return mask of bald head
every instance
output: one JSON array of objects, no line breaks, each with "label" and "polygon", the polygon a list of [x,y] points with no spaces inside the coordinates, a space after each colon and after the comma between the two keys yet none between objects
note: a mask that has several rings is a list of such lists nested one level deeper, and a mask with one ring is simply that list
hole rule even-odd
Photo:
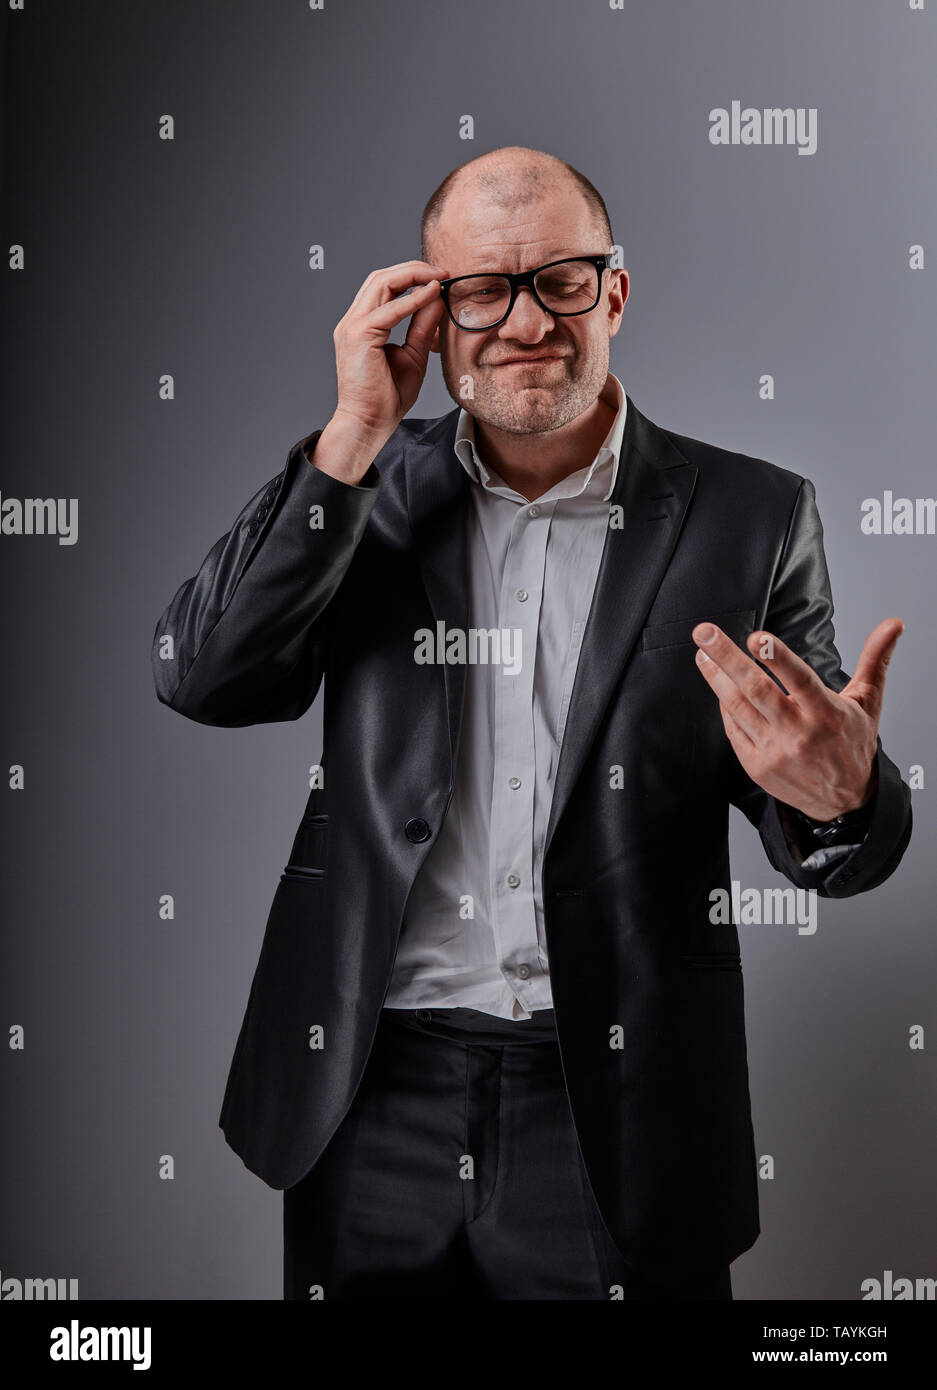
[{"label": "bald head", "polygon": [[431,262],[433,242],[452,194],[458,191],[462,203],[466,197],[484,202],[495,214],[502,214],[506,220],[522,218],[525,209],[546,198],[568,198],[571,194],[586,202],[602,249],[611,248],[612,236],[608,214],[603,198],[591,182],[571,165],[550,154],[524,147],[511,146],[500,148],[477,157],[458,167],[445,178],[426,203],[421,222],[421,257]]}]

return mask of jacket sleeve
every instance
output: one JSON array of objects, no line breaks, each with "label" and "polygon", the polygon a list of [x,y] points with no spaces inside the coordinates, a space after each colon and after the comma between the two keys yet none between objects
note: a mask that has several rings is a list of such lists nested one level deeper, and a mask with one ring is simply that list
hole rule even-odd
[{"label": "jacket sleeve", "polygon": [[347,484],[316,468],[307,457],[322,431],[317,431],[292,446],[284,470],[255,495],[207,555],[196,575],[182,585],[156,625],[151,660],[158,699],[174,710],[200,723],[228,727],[296,719],[312,704],[324,673],[329,611],[367,525],[381,482],[373,463],[358,485]]},{"label": "jacket sleeve", "polygon": [[[875,761],[877,785],[864,822],[865,832],[859,844],[813,854],[809,827],[800,827],[790,809],[757,786],[735,760],[736,785],[730,799],[758,829],[767,857],[775,868],[800,887],[815,889],[820,896],[838,898],[851,896],[878,886],[894,872],[909,842],[912,826],[911,793],[894,763],[886,756],[879,737]],[[777,636],[814,669],[828,687],[839,692],[849,681],[834,641],[833,604],[814,486],[808,479],[802,479],[761,627]]]}]

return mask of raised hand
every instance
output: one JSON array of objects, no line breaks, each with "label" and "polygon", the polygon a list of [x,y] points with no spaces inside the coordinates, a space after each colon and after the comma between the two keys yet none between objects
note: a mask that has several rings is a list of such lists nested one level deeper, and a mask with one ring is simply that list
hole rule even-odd
[{"label": "raised hand", "polygon": [[882,620],[866,638],[854,676],[839,694],[826,686],[810,666],[774,635],[761,629],[748,635],[747,648],[783,684],[783,690],[718,627],[703,622],[693,629],[697,666],[718,698],[725,731],[744,771],[768,794],[819,821],[827,821],[867,803],[875,791],[872,772],[888,664],[905,624],[898,618]]},{"label": "raised hand", "polygon": [[[416,259],[371,272],[333,332],[336,362],[338,404],[315,446],[312,463],[348,483],[357,483],[417,398],[424,378],[431,344],[445,308],[438,284],[445,275],[444,269]],[[412,315],[403,344],[387,343],[391,330]]]}]

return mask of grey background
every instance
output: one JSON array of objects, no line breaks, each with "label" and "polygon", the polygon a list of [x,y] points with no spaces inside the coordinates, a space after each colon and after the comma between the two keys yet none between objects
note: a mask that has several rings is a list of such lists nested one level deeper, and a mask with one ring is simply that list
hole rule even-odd
[{"label": "grey background", "polygon": [[[732,1268],[737,1298],[856,1299],[864,1277],[937,1275],[935,1049],[933,623],[935,537],[862,537],[858,504],[868,495],[933,493],[935,307],[932,270],[909,272],[907,246],[934,243],[937,12],[863,0],[629,0],[624,13],[599,0],[403,4],[233,0],[145,5],[27,2],[25,13],[6,13],[3,245],[25,245],[26,271],[4,273],[3,495],[79,497],[79,544],[2,536],[3,767],[25,764],[26,791],[6,794],[1,1028],[26,1026],[26,1052],[5,1051],[0,1270],[6,1275],[77,1276],[81,1298],[281,1298],[281,1197],[244,1169],[216,1127],[222,1092],[270,902],[321,746],[318,705],[299,723],[220,731],[188,723],[156,703],[148,650],[159,613],[255,490],[281,469],[292,442],[325,423],[335,403],[331,330],[369,270],[419,254],[418,215],[427,195],[454,165],[504,143],[528,144],[568,158],[602,188],[633,287],[611,363],[637,406],[662,426],[779,463],[815,480],[837,606],[837,641],[849,671],[873,623],[895,613],[908,623],[890,671],[881,736],[897,765],[924,764],[928,788],[914,793],[915,836],[898,874],[874,893],[821,906],[816,936],[788,927],[741,927],[757,1152],[775,1156],[776,1178],[760,1184],[763,1236]],[[710,146],[708,111],[741,103],[819,108],[819,149]],[[747,887],[779,883],[748,823],[733,817],[733,874]],[[451,409],[435,357],[415,414],[432,417]],[[776,375],[777,400],[758,400],[760,373]],[[325,270],[306,268],[309,244],[325,245]],[[157,399],[162,372],[175,374],[176,400]],[[908,1050],[910,1025],[925,1025],[927,1050]],[[160,114],[175,116],[175,141],[156,138]],[[475,115],[475,142],[457,138],[462,114]],[[159,1181],[159,1155],[175,1156],[175,1180]],[[175,895],[175,920],[159,920],[158,897]]]}]

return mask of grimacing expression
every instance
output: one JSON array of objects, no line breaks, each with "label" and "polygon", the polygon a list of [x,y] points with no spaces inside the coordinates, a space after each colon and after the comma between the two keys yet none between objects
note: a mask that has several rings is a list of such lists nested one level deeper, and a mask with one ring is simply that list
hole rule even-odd
[{"label": "grimacing expression", "polygon": [[[440,353],[443,376],[450,397],[476,418],[510,434],[536,434],[560,428],[575,419],[591,406],[607,381],[610,339],[618,330],[628,288],[626,271],[605,269],[599,303],[592,312],[566,318],[543,311],[527,288],[520,290],[506,322],[486,332],[461,331],[444,314],[432,348]],[[431,239],[431,259],[451,276],[483,272],[519,272],[569,256],[590,255],[609,251],[591,208],[576,188],[564,183],[551,195],[536,199],[514,212],[455,188]]]}]

